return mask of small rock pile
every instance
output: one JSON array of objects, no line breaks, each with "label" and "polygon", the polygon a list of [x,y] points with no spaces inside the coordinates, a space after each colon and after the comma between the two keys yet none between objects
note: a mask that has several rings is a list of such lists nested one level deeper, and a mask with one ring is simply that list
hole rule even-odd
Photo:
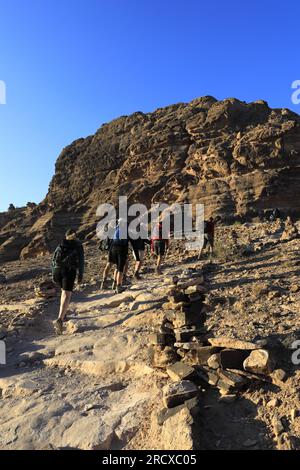
[{"label": "small rock pile", "polygon": [[168,294],[168,301],[162,305],[164,312],[164,317],[160,328],[158,332],[151,335],[150,340],[152,347],[152,357],[153,365],[157,367],[165,367],[176,362],[179,358],[178,351],[176,351],[176,342],[199,341],[205,332],[204,325],[206,318],[206,311],[207,307],[204,303],[206,288],[203,286],[204,278],[202,274],[192,278],[189,280],[180,282],[179,278],[175,275],[172,279],[173,284]]},{"label": "small rock pile", "polygon": [[56,296],[57,294],[57,288],[53,282],[46,280],[48,281],[43,281],[36,287],[35,288],[35,295],[40,298],[48,299]]},{"label": "small rock pile", "polygon": [[[191,269],[183,273],[183,279],[179,279],[176,275],[172,279],[172,286],[168,293],[168,301],[162,305],[164,312],[164,317],[159,331],[150,337],[153,365],[160,368],[164,368],[173,382],[163,387],[163,408],[157,416],[158,425],[162,427],[163,434],[172,435],[174,449],[180,449],[189,450],[193,449],[193,443],[192,426],[194,422],[194,418],[199,412],[199,403],[200,389],[198,384],[194,383],[197,378],[197,374],[194,368],[180,361],[180,348],[176,347],[177,343],[190,342],[198,344],[205,334],[204,325],[208,306],[204,304],[206,289],[203,285],[205,277],[195,270]],[[178,421],[181,426],[178,428]]]},{"label": "small rock pile", "polygon": [[211,309],[205,302],[206,289],[203,274],[195,276],[191,274],[190,279],[182,281],[177,277],[173,277],[173,284],[168,294],[168,301],[162,305],[165,312],[161,327],[157,333],[151,335],[150,339],[152,351],[152,364],[156,367],[165,369],[172,382],[163,388],[163,403],[164,407],[158,414],[158,425],[165,425],[166,421],[184,410],[187,417],[186,422],[192,430],[193,419],[199,411],[199,401],[202,392],[211,386],[216,387],[220,394],[219,401],[226,403],[232,403],[245,388],[255,381],[273,382],[274,368],[274,362],[269,351],[265,349],[267,342],[262,340],[255,343],[235,338],[222,337],[212,338],[205,327],[206,315]]},{"label": "small rock pile", "polygon": [[296,226],[293,222],[291,218],[292,217],[287,217],[287,219],[286,219],[283,232],[281,236],[281,241],[290,241],[299,238],[299,232]]}]

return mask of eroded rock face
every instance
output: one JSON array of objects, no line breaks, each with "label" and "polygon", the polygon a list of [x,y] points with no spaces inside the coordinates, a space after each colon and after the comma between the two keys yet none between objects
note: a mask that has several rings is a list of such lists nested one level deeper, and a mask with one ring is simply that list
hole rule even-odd
[{"label": "eroded rock face", "polygon": [[178,202],[195,201],[206,204],[207,215],[213,214],[227,220],[237,217],[251,217],[268,208],[278,207],[282,214],[300,214],[300,188],[298,184],[300,173],[300,116],[286,109],[270,109],[265,101],[258,101],[248,104],[233,98],[220,101],[208,96],[196,99],[189,103],[182,103],[158,109],[152,113],[137,112],[129,116],[123,116],[101,127],[94,135],[75,141],[63,150],[57,161],[55,174],[52,180],[45,200],[37,207],[31,206],[0,215],[0,261],[41,255],[53,249],[67,227],[79,228],[82,235],[88,238],[95,236],[96,208],[100,203],[109,202],[115,203],[120,195],[127,195],[130,202],[143,202],[150,206],[152,202]]}]

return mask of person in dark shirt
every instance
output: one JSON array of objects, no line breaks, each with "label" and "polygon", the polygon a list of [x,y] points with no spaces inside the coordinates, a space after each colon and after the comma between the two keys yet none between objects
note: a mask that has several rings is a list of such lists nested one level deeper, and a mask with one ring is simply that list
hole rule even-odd
[{"label": "person in dark shirt", "polygon": [[137,239],[133,239],[132,238],[131,243],[133,254],[135,261],[135,265],[134,276],[136,280],[140,279],[140,269],[141,269],[144,258],[146,246],[148,244],[149,246],[150,242],[148,239],[139,238]]},{"label": "person in dark shirt", "polygon": [[61,334],[63,330],[63,321],[65,320],[68,308],[70,304],[71,298],[77,276],[79,285],[82,282],[84,270],[84,251],[81,242],[77,240],[77,236],[74,230],[70,229],[66,233],[64,240],[58,246],[55,251],[52,261],[52,274],[53,280],[61,289],[61,297],[59,314],[57,319],[55,322],[55,327],[58,334]]},{"label": "person in dark shirt", "polygon": [[204,235],[203,244],[199,252],[198,259],[199,261],[200,259],[203,251],[207,246],[209,247],[210,261],[212,261],[213,251],[214,247],[215,227],[215,222],[212,216],[208,221],[204,221]]}]

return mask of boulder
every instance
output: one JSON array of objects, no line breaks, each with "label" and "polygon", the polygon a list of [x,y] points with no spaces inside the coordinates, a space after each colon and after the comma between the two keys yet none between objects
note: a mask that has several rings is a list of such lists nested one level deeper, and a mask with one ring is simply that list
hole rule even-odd
[{"label": "boulder", "polygon": [[269,375],[272,370],[272,362],[268,351],[261,349],[257,350],[253,350],[250,354],[245,360],[243,364],[244,370],[252,373],[259,374],[264,374]]},{"label": "boulder", "polygon": [[162,426],[161,439],[161,445],[160,449],[169,451],[171,449],[175,451],[178,450],[182,451],[189,450],[193,450],[193,440],[192,431],[193,419],[189,410],[185,407],[174,415],[165,421]]},{"label": "boulder", "polygon": [[216,354],[212,354],[207,360],[207,364],[210,368],[214,369],[218,369],[221,365],[221,361],[220,354],[218,353],[214,353]]}]

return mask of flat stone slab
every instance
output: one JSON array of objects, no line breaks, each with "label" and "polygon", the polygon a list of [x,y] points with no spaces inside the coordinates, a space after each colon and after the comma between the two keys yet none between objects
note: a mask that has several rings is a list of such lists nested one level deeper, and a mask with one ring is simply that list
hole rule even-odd
[{"label": "flat stone slab", "polygon": [[229,390],[239,388],[243,386],[248,382],[247,378],[236,373],[229,371],[218,370],[219,379],[217,383],[217,387],[224,390]]},{"label": "flat stone slab", "polygon": [[104,423],[99,417],[92,416],[90,417],[83,417],[74,422],[70,428],[65,431],[62,437],[62,448],[88,450],[109,450],[114,434],[114,428]]},{"label": "flat stone slab", "polygon": [[186,380],[166,385],[163,389],[163,402],[165,407],[170,408],[174,407],[183,403],[187,400],[198,396],[199,392],[198,388],[193,382]]},{"label": "flat stone slab", "polygon": [[171,379],[175,381],[179,381],[184,379],[188,379],[192,377],[195,373],[195,369],[187,364],[180,362],[178,362],[174,364],[168,367],[167,367],[166,371]]},{"label": "flat stone slab", "polygon": [[217,338],[212,338],[208,339],[208,341],[212,346],[224,348],[235,349],[247,350],[251,350],[260,349],[259,345],[254,344],[254,343],[238,339],[231,338],[225,337],[221,337]]}]

